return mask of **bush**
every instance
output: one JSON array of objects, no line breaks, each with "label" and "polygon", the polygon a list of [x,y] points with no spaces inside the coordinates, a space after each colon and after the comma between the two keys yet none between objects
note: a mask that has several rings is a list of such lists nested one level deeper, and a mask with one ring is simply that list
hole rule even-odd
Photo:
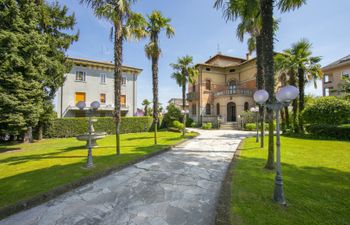
[{"label": "bush", "polygon": [[173,127],[179,130],[183,130],[184,128],[184,124],[178,121],[173,121]]},{"label": "bush", "polygon": [[202,124],[202,129],[208,129],[206,130],[212,129],[212,123],[209,122],[207,123]]},{"label": "bush", "polygon": [[[248,131],[255,131],[256,129],[256,123],[248,123],[246,124],[245,125],[245,130]],[[269,125],[268,123],[265,123],[264,129],[266,130],[264,131],[268,131]],[[274,129],[276,128],[276,124],[274,120]],[[259,130],[260,128],[260,122],[259,124]]]},{"label": "bush", "polygon": [[344,125],[339,126],[335,125],[327,124],[313,124],[315,125],[310,125],[306,127],[306,130],[313,135],[318,136],[316,137],[329,138],[343,140],[350,140],[350,126]]},{"label": "bush", "polygon": [[194,128],[197,127],[197,123],[196,122],[192,122],[190,126],[190,127]]},{"label": "bush", "polygon": [[344,100],[337,98],[333,96],[328,96],[326,97],[321,97],[315,100],[314,103],[307,106],[302,113],[302,116],[306,124],[325,124],[338,125],[344,123],[349,119],[350,111],[350,103]]},{"label": "bush", "polygon": [[[82,117],[84,118],[59,118],[54,120],[52,126],[45,131],[45,137],[53,138],[70,137],[74,137],[80,134],[86,133],[88,124],[88,118]],[[152,131],[153,117],[122,117],[120,129],[121,133],[135,133],[148,131]],[[116,134],[115,120],[111,117],[101,117],[96,119],[98,120],[94,124],[95,131],[103,132],[107,132],[107,134]],[[159,125],[162,124],[162,118],[159,118]]]},{"label": "bush", "polygon": [[167,107],[167,112],[164,116],[164,120],[165,126],[169,128],[169,127],[173,126],[173,122],[177,120],[177,121],[181,121],[182,119],[181,110],[178,108],[173,104],[169,104]]},{"label": "bush", "polygon": [[254,123],[256,120],[256,114],[252,112],[248,111],[244,111],[241,115],[241,116],[243,119],[245,123]]},{"label": "bush", "polygon": [[194,121],[192,118],[187,117],[186,122],[186,127],[191,127],[191,126]]}]

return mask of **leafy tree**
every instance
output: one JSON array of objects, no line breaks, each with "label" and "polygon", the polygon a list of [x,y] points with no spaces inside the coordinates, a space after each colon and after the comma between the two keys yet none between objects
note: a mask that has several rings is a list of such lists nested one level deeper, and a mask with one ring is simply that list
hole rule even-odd
[{"label": "leafy tree", "polygon": [[[193,57],[189,56],[185,56],[183,57],[178,59],[176,64],[171,64],[172,67],[175,71],[171,76],[182,89],[182,107],[185,112],[186,106],[186,87],[188,82],[193,83],[194,83],[199,73],[198,71],[193,64]],[[183,124],[185,125],[184,129],[186,126],[186,113],[184,113],[183,120]],[[185,128],[183,131],[183,135],[185,135]]]},{"label": "leafy tree", "polygon": [[312,56],[311,47],[311,43],[305,39],[303,39],[293,44],[291,48],[283,51],[283,54],[280,54],[275,57],[276,67],[281,70],[289,71],[293,85],[296,79],[294,78],[297,74],[297,81],[299,89],[299,99],[298,124],[296,124],[296,116],[297,118],[296,109],[297,107],[295,102],[293,102],[294,126],[296,132],[304,132],[303,124],[303,120],[301,116],[301,112],[303,111],[305,103],[305,84],[309,81],[313,81],[316,87],[316,80],[322,78],[323,74],[321,70],[321,66],[319,63],[322,57],[316,57]]},{"label": "leafy tree", "polygon": [[341,93],[341,97],[345,99],[346,100],[350,100],[350,77],[345,77],[341,80],[343,81],[339,84],[339,92]]},{"label": "leafy tree", "polygon": [[172,103],[168,105],[166,109],[168,110],[164,116],[164,121],[167,127],[171,127],[174,121],[180,121],[182,117],[181,112],[181,110],[175,106],[176,105]]},{"label": "leafy tree", "polygon": [[147,58],[151,60],[152,64],[152,70],[153,92],[153,115],[155,127],[154,132],[154,143],[157,144],[157,140],[158,114],[158,63],[161,51],[159,44],[159,35],[162,30],[165,30],[167,37],[170,38],[175,35],[174,28],[170,24],[171,19],[166,18],[162,15],[160,11],[155,10],[151,14],[147,16],[148,20],[146,27],[146,32],[150,39],[149,43],[145,46],[145,50]]},{"label": "leafy tree", "polygon": [[81,3],[85,3],[93,9],[95,14],[98,18],[102,18],[107,20],[111,22],[113,26],[111,30],[111,37],[114,41],[114,84],[115,106],[116,135],[116,154],[120,156],[120,133],[121,111],[121,81],[122,73],[123,51],[123,44],[124,40],[133,39],[131,38],[139,39],[145,36],[145,27],[146,23],[144,19],[140,13],[135,13],[131,10],[131,6],[136,0],[117,0],[113,1],[107,0],[80,0]]},{"label": "leafy tree", "polygon": [[44,111],[45,100],[48,99],[49,93],[55,91],[50,89],[51,86],[49,80],[51,75],[58,75],[54,72],[56,67],[51,68],[52,62],[51,54],[56,50],[50,44],[50,35],[40,26],[43,22],[42,13],[38,8],[37,2],[26,0],[22,1],[10,0],[5,0],[0,2],[0,105],[0,132],[9,134],[13,137],[18,135],[22,136],[22,140],[32,139],[31,131],[38,123]]},{"label": "leafy tree", "polygon": [[151,103],[149,100],[145,99],[144,99],[142,103],[142,106],[144,106],[145,117],[146,116],[150,115],[148,113],[148,110],[149,112],[148,108]]}]

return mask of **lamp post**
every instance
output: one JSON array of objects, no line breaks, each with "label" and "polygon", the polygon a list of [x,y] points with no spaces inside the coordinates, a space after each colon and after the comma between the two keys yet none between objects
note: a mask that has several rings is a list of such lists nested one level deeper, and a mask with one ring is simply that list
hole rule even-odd
[{"label": "lamp post", "polygon": [[[280,89],[276,94],[276,98],[277,102],[271,103],[267,103],[266,106],[274,111],[276,115],[276,150],[277,148],[276,155],[276,174],[275,178],[274,197],[274,201],[282,205],[286,205],[286,202],[284,196],[283,184],[281,166],[281,160],[280,145],[281,147],[280,138],[280,130],[279,113],[280,109],[289,105],[291,101],[295,99],[299,94],[299,90],[293,86],[289,85]],[[268,91],[263,90],[259,90],[254,93],[254,100],[260,105],[264,105],[269,97]]]},{"label": "lamp post", "polygon": [[[88,152],[86,168],[92,168],[93,166],[92,150],[91,137],[93,131],[92,124],[92,117],[94,112],[100,107],[100,103],[97,101],[95,101],[90,104],[90,108],[87,110],[89,118],[88,129]],[[84,110],[85,106],[86,108],[86,103],[82,101],[79,101],[76,106],[81,110]]]},{"label": "lamp post", "polygon": [[257,107],[252,107],[250,110],[251,112],[256,114],[256,143],[259,143],[259,123],[258,116],[259,108]]}]

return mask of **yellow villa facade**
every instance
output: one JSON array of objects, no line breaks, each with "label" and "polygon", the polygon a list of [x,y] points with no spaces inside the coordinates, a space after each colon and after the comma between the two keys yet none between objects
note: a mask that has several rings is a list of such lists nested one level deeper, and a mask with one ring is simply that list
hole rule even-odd
[{"label": "yellow villa facade", "polygon": [[238,125],[240,121],[240,116],[243,112],[248,110],[255,105],[253,98],[254,91],[256,90],[256,60],[249,57],[249,56],[245,59],[218,54],[203,63],[197,64],[196,66],[199,71],[199,75],[195,83],[189,85],[187,98],[189,102],[189,117],[199,124],[207,122],[217,123],[219,118],[223,124],[230,124],[234,127]]}]

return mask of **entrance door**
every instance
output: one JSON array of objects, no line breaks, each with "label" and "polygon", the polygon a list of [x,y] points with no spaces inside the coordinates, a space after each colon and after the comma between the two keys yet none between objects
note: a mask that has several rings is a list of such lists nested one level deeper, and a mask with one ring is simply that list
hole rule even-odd
[{"label": "entrance door", "polygon": [[231,102],[227,104],[227,121],[230,122],[236,122],[236,104],[232,102]]}]

